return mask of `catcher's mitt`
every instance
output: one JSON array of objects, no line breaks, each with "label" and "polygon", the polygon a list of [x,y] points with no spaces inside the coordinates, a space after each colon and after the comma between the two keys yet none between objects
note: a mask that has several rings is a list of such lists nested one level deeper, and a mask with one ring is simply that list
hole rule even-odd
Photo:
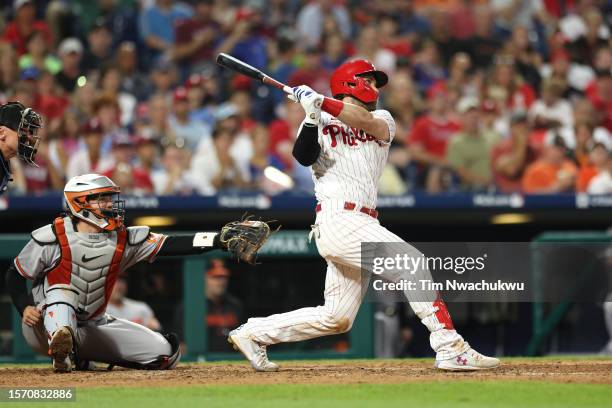
[{"label": "catcher's mitt", "polygon": [[228,251],[235,255],[238,260],[244,261],[250,264],[254,264],[257,255],[257,251],[262,247],[271,233],[276,231],[271,231],[270,227],[267,222],[252,220],[247,217],[242,220],[228,223],[221,229],[220,240],[221,246]]}]

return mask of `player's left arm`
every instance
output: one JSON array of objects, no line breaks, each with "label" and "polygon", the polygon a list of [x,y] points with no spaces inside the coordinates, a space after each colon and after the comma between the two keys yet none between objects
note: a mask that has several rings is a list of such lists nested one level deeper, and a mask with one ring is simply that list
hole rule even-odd
[{"label": "player's left arm", "polygon": [[227,223],[219,232],[200,232],[193,234],[169,235],[154,233],[147,227],[128,227],[128,244],[126,248],[125,262],[124,269],[136,263],[145,260],[152,263],[158,257],[196,255],[218,249],[230,252],[239,259],[251,263],[253,262],[260,247],[264,244],[271,232],[268,224],[262,221],[252,221],[248,219]]}]

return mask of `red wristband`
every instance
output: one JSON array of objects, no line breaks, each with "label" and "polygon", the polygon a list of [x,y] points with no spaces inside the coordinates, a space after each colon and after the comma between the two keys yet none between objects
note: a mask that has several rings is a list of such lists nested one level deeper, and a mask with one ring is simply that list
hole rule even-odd
[{"label": "red wristband", "polygon": [[325,97],[321,106],[321,109],[335,117],[339,117],[338,116],[341,112],[345,104],[341,101],[327,97]]}]

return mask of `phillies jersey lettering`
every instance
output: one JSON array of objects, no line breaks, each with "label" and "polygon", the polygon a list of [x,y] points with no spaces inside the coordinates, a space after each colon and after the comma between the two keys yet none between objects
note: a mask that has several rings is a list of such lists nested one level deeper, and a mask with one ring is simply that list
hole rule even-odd
[{"label": "phillies jersey lettering", "polygon": [[329,199],[339,199],[356,203],[369,208],[376,208],[378,184],[387,160],[390,142],[394,138],[396,128],[394,120],[389,112],[385,110],[376,110],[371,113],[386,122],[389,129],[390,141],[385,142],[377,139],[361,130],[352,128],[325,112],[321,112],[321,118],[318,127],[318,141],[321,147],[321,151],[318,159],[311,167],[312,176],[315,186],[315,195],[319,202]]}]

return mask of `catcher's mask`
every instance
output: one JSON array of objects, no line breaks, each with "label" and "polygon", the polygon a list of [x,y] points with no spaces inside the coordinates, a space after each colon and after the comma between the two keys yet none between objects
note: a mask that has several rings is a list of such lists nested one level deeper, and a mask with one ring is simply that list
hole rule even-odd
[{"label": "catcher's mask", "polygon": [[18,136],[18,142],[17,155],[26,163],[35,165],[34,161],[40,139],[36,134],[42,126],[42,118],[33,109],[27,108],[19,102],[10,102],[0,106],[0,124],[17,132]]},{"label": "catcher's mask", "polygon": [[88,174],[74,177],[67,183],[64,189],[65,205],[72,216],[84,221],[106,231],[113,231],[123,226],[125,210],[125,201],[120,198],[120,187],[115,184],[112,180],[105,176],[97,174]]}]

